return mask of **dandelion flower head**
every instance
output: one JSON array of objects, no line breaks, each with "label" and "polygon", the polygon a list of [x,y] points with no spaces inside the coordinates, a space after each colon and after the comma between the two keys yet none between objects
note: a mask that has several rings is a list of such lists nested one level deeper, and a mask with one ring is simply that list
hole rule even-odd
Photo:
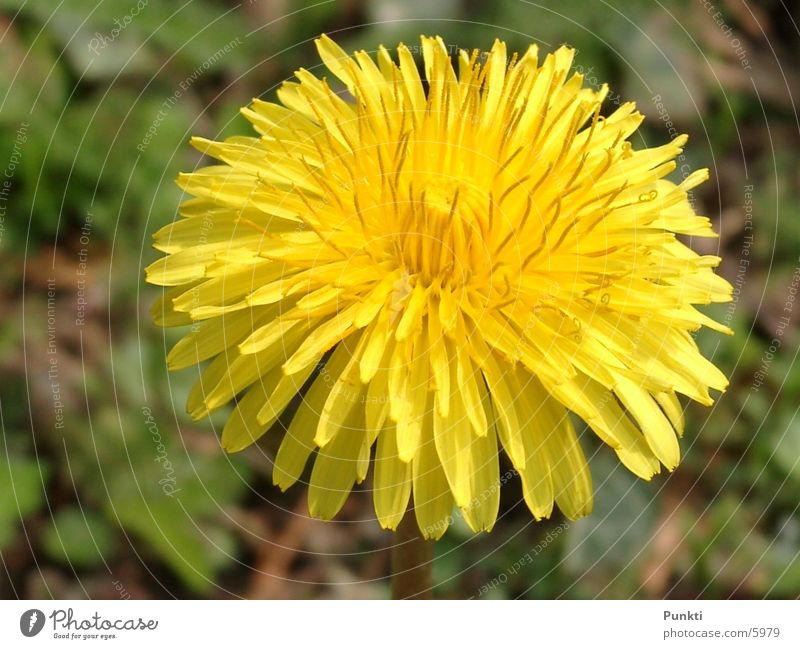
[{"label": "dandelion flower head", "polygon": [[699,352],[691,333],[703,326],[728,332],[694,306],[730,300],[731,285],[713,273],[719,257],[694,253],[679,236],[715,237],[708,218],[696,214],[687,192],[708,178],[707,170],[695,171],[677,183],[667,179],[687,139],[683,135],[657,147],[635,148],[631,140],[644,117],[625,102],[605,116],[600,112],[609,88],[586,87],[582,75],[571,72],[574,50],[564,46],[541,58],[536,46],[511,57],[500,40],[487,52],[461,50],[452,58],[442,38],[421,38],[422,76],[411,47],[349,55],[325,35],[315,42],[330,78],[301,69],[277,91],[279,104],[256,100],[242,111],[259,135],[215,141],[193,137],[193,145],[220,163],[179,176],[179,186],[193,197],[181,205],[181,219],[155,233],[155,247],[166,255],[147,268],[147,281],[167,287],[152,312],[161,326],[194,325],[167,356],[172,370],[208,361],[188,398],[188,412],[197,419],[236,401],[221,436],[224,449],[240,451],[268,431],[282,437],[274,462],[273,481],[284,490],[298,481],[312,458],[308,492],[310,514],[327,519],[336,516],[354,486],[370,474],[376,516],[383,527],[394,529],[410,506],[425,538],[442,536],[455,506],[472,530],[491,530],[498,514],[502,453],[520,476],[524,500],[535,518],[550,517],[555,503],[569,519],[588,515],[593,504],[590,471],[570,413],[583,420],[631,472],[644,479],[679,464],[683,413],[677,394],[711,405],[710,389],[725,390],[727,378]]}]

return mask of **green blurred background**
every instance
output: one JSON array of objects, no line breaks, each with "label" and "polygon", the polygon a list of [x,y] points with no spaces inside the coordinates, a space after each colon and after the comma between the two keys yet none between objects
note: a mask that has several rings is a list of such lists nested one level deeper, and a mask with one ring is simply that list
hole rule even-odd
[{"label": "green blurred background", "polygon": [[0,596],[7,598],[386,597],[390,535],[374,523],[369,482],[357,489],[335,523],[309,520],[302,486],[283,494],[269,484],[271,443],[228,458],[216,440],[225,415],[195,424],[183,412],[194,369],[168,376],[163,356],[181,332],[158,330],[147,313],[158,290],[143,285],[142,268],[157,257],[149,233],[174,219],[181,194],[172,180],[201,161],[187,143],[191,134],[214,138],[250,131],[237,109],[254,97],[273,99],[276,86],[300,67],[317,67],[313,37],[327,31],[348,50],[417,41],[420,33],[440,34],[453,46],[488,48],[497,36],[519,51],[535,40],[547,52],[565,41],[578,49],[576,65],[590,84],[611,83],[609,111],[621,100],[634,99],[648,118],[634,145],[655,145],[671,138],[666,120],[690,135],[686,169],[710,167],[712,180],[694,193],[700,211],[713,218],[720,240],[691,242],[702,252],[724,256],[720,272],[735,286],[735,301],[707,311],[736,330],[734,337],[700,333],[701,348],[731,377],[731,387],[711,410],[688,405],[683,464],[673,473],[646,483],[631,477],[591,435],[582,436],[595,481],[595,513],[581,522],[532,522],[514,480],[504,487],[500,520],[491,535],[474,536],[458,521],[438,545],[434,574],[437,598],[797,597],[800,592],[800,444],[797,286],[800,281],[800,175],[798,171],[798,17],[777,0],[550,2],[441,0],[223,1],[74,0],[67,2],[0,0],[0,252],[0,426]]}]

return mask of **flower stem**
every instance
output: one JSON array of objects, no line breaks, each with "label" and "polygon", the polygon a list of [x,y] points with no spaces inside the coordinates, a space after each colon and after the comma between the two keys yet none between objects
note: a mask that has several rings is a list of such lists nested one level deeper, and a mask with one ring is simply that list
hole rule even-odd
[{"label": "flower stem", "polygon": [[395,543],[391,550],[391,587],[393,599],[432,599],[432,588],[431,579],[433,560],[434,541],[427,541],[422,538],[413,511],[409,510],[404,516],[395,533]]}]

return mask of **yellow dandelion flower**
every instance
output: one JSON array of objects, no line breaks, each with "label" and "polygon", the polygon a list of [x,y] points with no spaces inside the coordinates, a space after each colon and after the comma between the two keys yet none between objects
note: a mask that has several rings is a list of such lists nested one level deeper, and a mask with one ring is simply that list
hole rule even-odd
[{"label": "yellow dandelion flower", "polygon": [[593,506],[590,473],[569,413],[579,416],[635,475],[646,479],[679,463],[683,413],[677,394],[711,405],[708,389],[725,390],[726,377],[701,355],[690,333],[702,325],[729,332],[692,306],[730,300],[731,286],[712,272],[721,259],[694,253],[676,235],[714,237],[708,218],[696,215],[686,193],[709,177],[706,169],[693,172],[677,184],[667,179],[687,138],[682,135],[659,147],[636,149],[629,140],[644,118],[627,102],[605,117],[599,113],[608,87],[586,88],[581,74],[569,74],[574,51],[564,46],[540,60],[535,46],[511,58],[500,40],[487,53],[459,51],[455,66],[441,37],[420,39],[426,83],[420,76],[410,47],[399,45],[396,59],[382,46],[374,58],[362,50],[349,56],[325,35],[316,42],[323,63],[350,95],[304,69],[277,91],[280,104],[256,100],[242,112],[260,135],[217,141],[194,137],[192,145],[221,163],[179,176],[178,185],[194,197],[180,205],[182,218],[155,234],[155,247],[167,254],[146,269],[148,282],[168,287],[154,308],[154,319],[163,326],[196,325],[167,356],[171,370],[211,360],[188,397],[188,412],[197,419],[237,399],[221,437],[225,450],[240,451],[265,433],[291,404],[297,404],[274,459],[274,481],[282,490],[297,482],[314,454],[308,494],[310,514],[328,519],[337,514],[355,483],[364,481],[372,463],[374,504],[380,525],[394,530],[410,506],[425,538],[441,537],[456,506],[473,530],[491,530],[499,507],[501,447],[520,476],[525,500],[535,518],[550,517],[555,502],[569,519],[587,515]]}]

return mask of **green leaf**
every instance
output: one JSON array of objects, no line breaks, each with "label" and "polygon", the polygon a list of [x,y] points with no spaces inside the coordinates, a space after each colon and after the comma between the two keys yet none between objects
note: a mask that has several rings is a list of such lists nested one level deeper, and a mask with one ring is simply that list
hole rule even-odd
[{"label": "green leaf", "polygon": [[772,437],[774,446],[772,458],[775,465],[795,482],[800,482],[800,417],[796,408],[793,412],[782,413],[776,424]]},{"label": "green leaf", "polygon": [[78,568],[83,568],[101,565],[112,556],[116,545],[114,535],[106,520],[90,509],[82,509],[76,506],[70,506],[57,512],[44,531],[42,539],[43,550],[52,558]]},{"label": "green leaf", "polygon": [[[219,449],[205,451],[189,450],[182,445],[180,436],[174,427],[174,419],[155,411],[126,412],[123,416],[123,429],[119,427],[118,412],[109,407],[95,418],[95,444],[102,452],[103,480],[107,488],[103,509],[108,519],[116,521],[142,545],[139,552],[153,555],[169,566],[189,588],[197,592],[207,592],[213,588],[218,571],[231,563],[235,553],[235,538],[226,525],[225,510],[240,498],[246,487],[248,474],[237,460],[228,457]],[[101,481],[83,473],[80,477],[82,483]],[[91,453],[91,447],[86,445],[86,452]]]},{"label": "green leaf", "polygon": [[62,107],[65,94],[65,75],[62,67],[57,64],[48,32],[36,33],[29,37],[11,25],[3,39],[3,54],[0,59],[0,125],[13,125],[15,129],[23,121],[44,123],[46,119]]},{"label": "green leaf", "polygon": [[12,542],[23,519],[28,515],[38,510],[44,500],[44,489],[49,471],[47,465],[41,464],[34,459],[15,454],[7,455],[0,449],[0,551]]},{"label": "green leaf", "polygon": [[108,506],[126,529],[147,543],[151,550],[167,563],[190,588],[199,592],[207,592],[213,588],[217,571],[228,563],[235,554],[235,543],[232,534],[218,524],[210,522],[206,519],[196,519],[188,509],[184,509],[178,499],[173,500],[164,495],[141,498],[129,492],[113,496]]}]

